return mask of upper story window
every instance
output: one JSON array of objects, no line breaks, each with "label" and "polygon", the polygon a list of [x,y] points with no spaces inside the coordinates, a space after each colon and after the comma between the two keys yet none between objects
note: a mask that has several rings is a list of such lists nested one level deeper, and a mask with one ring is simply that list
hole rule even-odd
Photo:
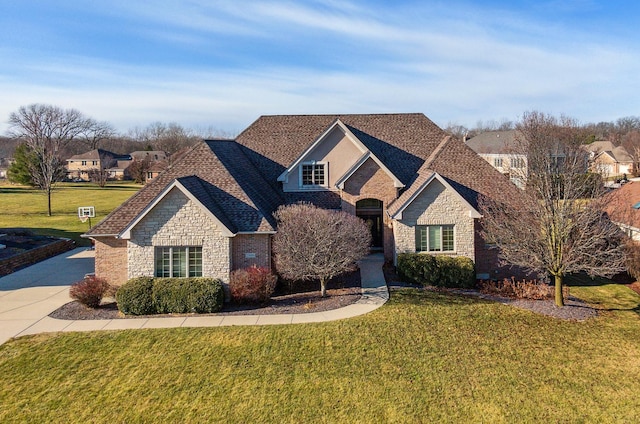
[{"label": "upper story window", "polygon": [[517,157],[515,158],[511,158],[510,161],[511,168],[523,168],[525,167],[525,163],[524,158]]},{"label": "upper story window", "polygon": [[327,186],[326,175],[326,163],[313,162],[315,163],[303,163],[301,166],[301,186]]},{"label": "upper story window", "polygon": [[503,166],[503,159],[501,158],[494,158],[494,167],[498,168]]},{"label": "upper story window", "polygon": [[87,161],[83,160],[82,162],[81,160],[81,165],[84,166],[88,165],[87,164]]},{"label": "upper story window", "polygon": [[96,161],[92,161],[92,165],[95,166],[99,163]]}]

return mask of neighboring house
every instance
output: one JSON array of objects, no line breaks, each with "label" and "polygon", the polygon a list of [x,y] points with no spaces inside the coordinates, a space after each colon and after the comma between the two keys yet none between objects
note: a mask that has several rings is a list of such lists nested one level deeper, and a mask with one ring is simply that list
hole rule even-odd
[{"label": "neighboring house", "polygon": [[625,174],[630,175],[634,173],[634,162],[633,158],[623,146],[614,146],[612,142],[608,141],[596,141],[584,147],[590,153],[590,168],[592,172],[597,172],[605,177],[618,176]]},{"label": "neighboring house", "polygon": [[167,153],[163,151],[135,151],[129,154],[133,160],[146,160],[150,162],[165,161],[168,157]]},{"label": "neighboring house", "polygon": [[150,168],[146,171],[145,185],[155,178],[172,164],[179,160],[188,150],[188,148],[184,148],[168,156],[166,156],[162,159],[152,162]]},{"label": "neighboring house", "polygon": [[632,239],[637,242],[640,242],[640,182],[635,181],[631,181],[608,194],[606,211],[612,221],[613,221]]},{"label": "neighboring house", "polygon": [[329,209],[342,210],[360,217],[370,224],[373,240],[372,249],[382,251],[387,261],[394,262],[401,252],[465,256],[474,260],[479,279],[498,276],[497,252],[480,237],[478,200],[481,195],[506,201],[522,194],[519,190],[463,143],[450,137],[423,114],[376,114],[370,115],[261,116],[234,140],[210,140],[199,143],[83,236],[95,241],[95,273],[116,285],[136,276],[204,276],[220,278],[228,283],[230,271],[254,265],[272,267],[271,241],[278,228],[272,213],[281,205],[304,201]]},{"label": "neighboring house", "polygon": [[130,155],[119,155],[112,152],[101,149],[95,149],[84,153],[72,156],[70,159],[67,159],[67,175],[69,179],[79,179],[85,181],[90,181],[90,172],[97,169],[108,170],[109,174],[109,178],[116,179],[126,179],[126,169],[131,161]]},{"label": "neighboring house", "polygon": [[13,162],[13,158],[0,158],[0,179],[6,179],[7,177],[7,173],[9,168]]},{"label": "neighboring house", "polygon": [[517,142],[518,131],[514,130],[504,130],[502,131],[491,131],[480,134],[467,140],[466,144],[497,170],[509,178],[514,184],[520,188],[524,188],[525,180],[527,173],[527,160],[526,155],[514,153]]}]

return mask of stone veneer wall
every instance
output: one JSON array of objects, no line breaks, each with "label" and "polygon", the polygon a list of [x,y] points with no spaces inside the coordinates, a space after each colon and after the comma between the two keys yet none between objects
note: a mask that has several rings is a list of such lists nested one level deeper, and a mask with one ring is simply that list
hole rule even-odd
[{"label": "stone veneer wall", "polygon": [[245,268],[253,266],[264,267],[271,269],[271,235],[267,234],[239,234],[231,239],[232,249],[232,270]]},{"label": "stone veneer wall", "polygon": [[386,212],[387,205],[396,199],[398,190],[394,186],[393,181],[372,159],[368,159],[345,183],[342,193],[342,210],[355,215],[356,211],[356,202],[363,199],[371,198],[383,201],[383,233],[384,253],[386,261],[392,261],[394,256],[394,238],[391,219]]},{"label": "stone veneer wall", "polygon": [[230,238],[223,235],[212,218],[178,188],[174,188],[139,222],[131,232],[131,238],[127,243],[128,259],[128,278],[140,276],[153,276],[155,272],[155,246],[202,246],[203,276],[208,277],[219,278],[228,284],[231,260],[230,243]]},{"label": "stone veneer wall", "polygon": [[103,278],[109,283],[115,285],[122,285],[127,281],[128,277],[127,240],[117,239],[113,237],[98,237],[94,239],[95,245],[95,276]]},{"label": "stone veneer wall", "polygon": [[394,223],[394,229],[397,253],[415,252],[415,225],[454,225],[456,255],[468,257],[475,261],[475,230],[474,219],[470,217],[468,207],[460,200],[456,194],[446,189],[439,181],[433,181],[403,212],[403,219]]}]

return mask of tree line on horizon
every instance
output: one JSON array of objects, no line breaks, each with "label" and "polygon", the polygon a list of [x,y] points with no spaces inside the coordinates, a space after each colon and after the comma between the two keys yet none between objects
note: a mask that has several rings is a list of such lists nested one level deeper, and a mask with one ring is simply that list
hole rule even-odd
[{"label": "tree line on horizon", "polygon": [[[212,126],[198,129],[187,127],[175,122],[167,122],[155,121],[143,127],[137,126],[130,129],[125,132],[119,132],[108,122],[95,120],[74,109],[67,109],[68,115],[61,120],[72,121],[81,127],[81,131],[61,146],[58,154],[65,159],[71,156],[99,148],[118,154],[128,154],[134,151],[147,150],[163,151],[171,154],[190,146],[203,139],[228,139],[233,138],[235,134]],[[38,104],[21,107],[17,112],[13,112],[9,118],[10,129],[4,134],[0,134],[0,158],[12,158],[17,147],[24,142],[21,132],[16,130],[16,123],[12,121],[11,116],[17,114],[22,109],[26,110],[34,106],[64,110],[58,106]],[[45,110],[41,107],[37,114],[45,115]]]}]

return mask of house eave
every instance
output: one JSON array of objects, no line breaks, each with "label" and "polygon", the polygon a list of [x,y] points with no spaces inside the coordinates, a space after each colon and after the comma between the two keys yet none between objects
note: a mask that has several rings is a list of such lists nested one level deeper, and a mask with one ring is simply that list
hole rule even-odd
[{"label": "house eave", "polygon": [[127,225],[123,231],[119,234],[118,238],[125,239],[130,239],[132,229],[149,213],[155,208],[158,204],[173,188],[177,188],[186,196],[203,210],[219,227],[223,235],[227,237],[232,237],[236,234],[228,228],[185,187],[177,179],[172,182],[151,202],[146,206],[142,212]]},{"label": "house eave", "polygon": [[470,218],[477,219],[482,218],[482,214],[481,214],[441,176],[438,173],[434,172],[401,206],[396,212],[390,215],[391,218],[397,220],[402,220],[403,212],[434,180],[438,180],[446,189],[451,190],[460,201],[467,207]]}]

